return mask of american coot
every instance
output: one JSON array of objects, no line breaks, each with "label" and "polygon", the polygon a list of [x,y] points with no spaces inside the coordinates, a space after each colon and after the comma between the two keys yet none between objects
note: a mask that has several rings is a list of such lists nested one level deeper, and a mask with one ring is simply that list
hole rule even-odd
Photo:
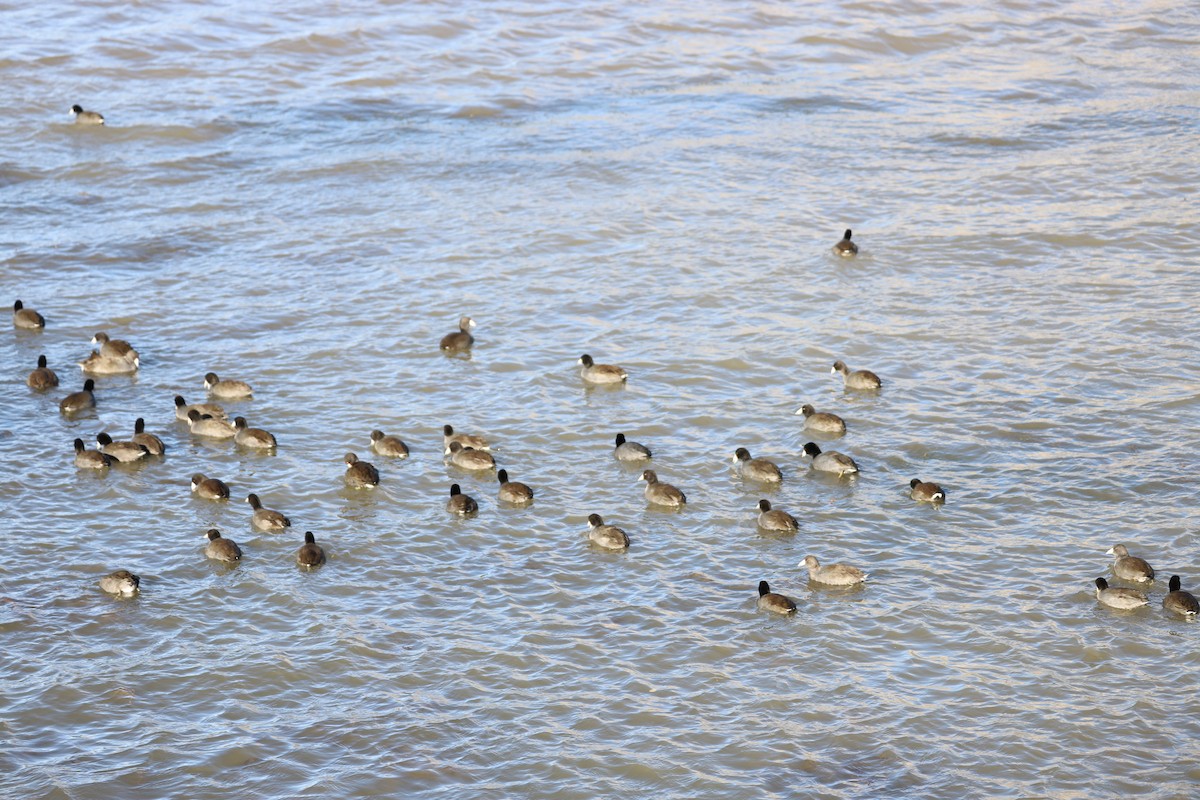
[{"label": "american coot", "polygon": [[197,473],[192,476],[190,485],[192,492],[201,498],[211,500],[221,500],[230,498],[230,488],[222,481],[216,478],[209,478],[201,473]]},{"label": "american coot", "polygon": [[874,373],[868,370],[859,370],[851,371],[844,362],[838,360],[834,364],[830,372],[842,374],[845,387],[850,389],[869,390],[879,389],[882,385],[880,378]]},{"label": "american coot", "polygon": [[590,355],[585,354],[576,362],[581,366],[580,375],[585,382],[595,384],[615,384],[627,381],[627,372],[618,366],[606,364],[596,364]]},{"label": "american coot", "polygon": [[119,357],[105,356],[93,350],[87,359],[78,364],[84,373],[99,375],[111,375],[130,374],[136,372],[139,367],[139,361]]},{"label": "american coot", "polygon": [[48,363],[45,355],[40,355],[38,359],[37,366],[28,376],[26,382],[28,387],[32,388],[39,391],[58,386],[59,380],[55,372],[48,367]]},{"label": "american coot", "polygon": [[90,469],[103,469],[109,467],[112,461],[111,457],[97,450],[89,450],[85,449],[84,442],[79,438],[74,439],[74,448],[75,452],[74,461],[75,466],[79,468]]},{"label": "american coot", "polygon": [[448,512],[465,516],[477,513],[478,509],[478,505],[476,501],[469,496],[462,493],[460,485],[456,483],[450,487],[450,496],[446,506]]},{"label": "american coot", "polygon": [[777,466],[769,460],[760,458],[751,458],[749,451],[745,448],[738,448],[733,457],[733,461],[737,466],[743,478],[765,483],[782,483],[782,474]]},{"label": "american coot", "polygon": [[811,404],[805,404],[794,413],[798,415],[803,415],[805,419],[803,427],[807,430],[839,435],[846,433],[846,425],[843,419],[835,414],[823,412],[817,412]]},{"label": "american coot", "polygon": [[459,320],[459,330],[446,335],[440,340],[440,349],[448,351],[464,351],[470,349],[474,341],[470,331],[476,327],[476,323],[472,318],[465,316]]},{"label": "american coot", "polygon": [[1163,608],[1174,613],[1190,617],[1196,616],[1200,609],[1200,605],[1192,594],[1181,589],[1180,576],[1172,575],[1169,581],[1169,592],[1162,601]]},{"label": "american coot", "polygon": [[523,505],[532,501],[534,496],[531,488],[525,483],[510,481],[506,470],[502,469],[496,474],[500,485],[498,497],[503,502],[516,505]]},{"label": "american coot", "polygon": [[197,408],[192,408],[188,413],[189,429],[192,434],[208,438],[219,439],[228,439],[236,436],[237,430],[226,421],[200,412]]},{"label": "american coot", "polygon": [[791,515],[785,511],[773,509],[770,502],[765,499],[761,499],[757,506],[759,513],[756,523],[761,530],[784,532],[796,532],[799,527],[797,520]]},{"label": "american coot", "polygon": [[60,412],[70,415],[91,408],[95,408],[94,385],[94,380],[89,378],[85,381],[81,391],[70,394],[60,402]]},{"label": "american coot", "polygon": [[244,447],[256,449],[271,449],[277,446],[276,440],[273,434],[261,429],[248,427],[244,417],[238,416],[234,422],[235,434],[234,438],[237,445]]},{"label": "american coot", "polygon": [[394,458],[406,458],[409,454],[409,450],[406,444],[396,436],[386,435],[381,430],[374,430],[370,432],[371,448],[374,452],[382,456]]},{"label": "american coot", "polygon": [[868,575],[858,568],[840,563],[822,566],[815,556],[808,555],[798,565],[807,569],[811,581],[833,586],[850,586],[859,584],[865,581]]},{"label": "american coot", "polygon": [[486,470],[495,467],[495,460],[489,453],[465,446],[454,440],[446,450],[451,464],[462,469],[471,470]]},{"label": "american coot", "polygon": [[946,499],[946,495],[944,491],[938,484],[930,482],[924,482],[919,479],[915,478],[910,481],[910,497],[917,501],[938,504],[944,503]]},{"label": "american coot", "polygon": [[758,596],[757,605],[759,609],[781,614],[790,614],[796,611],[796,603],[784,595],[772,592],[767,581],[763,580],[758,583]]},{"label": "american coot", "polygon": [[650,450],[642,444],[636,442],[628,441],[623,433],[616,433],[615,440],[614,456],[618,461],[629,462],[643,461],[651,459],[652,455]]},{"label": "american coot", "polygon": [[843,238],[833,246],[833,250],[837,255],[848,257],[857,254],[858,248],[856,244],[851,241],[852,233],[852,229],[846,229]]},{"label": "american coot", "polygon": [[44,318],[36,310],[29,308],[25,308],[21,300],[17,299],[14,303],[13,310],[13,324],[15,328],[30,330],[39,330],[44,328],[45,324]]},{"label": "american coot", "polygon": [[859,469],[856,463],[849,457],[837,451],[822,452],[815,443],[809,442],[804,445],[803,452],[813,459],[812,464],[813,468],[819,471],[834,473],[840,476],[857,473]]},{"label": "american coot", "polygon": [[1106,580],[1102,577],[1097,577],[1095,581],[1096,589],[1096,596],[1099,602],[1110,607],[1123,610],[1135,609],[1148,604],[1148,599],[1144,594],[1134,589],[1120,587],[1109,588]]},{"label": "american coot", "polygon": [[146,432],[144,418],[139,417],[135,420],[134,433],[132,437],[133,442],[146,448],[150,455],[164,455],[166,449],[164,444],[158,436]]},{"label": "american coot", "polygon": [[666,483],[660,482],[654,470],[644,470],[638,481],[643,481],[647,484],[643,493],[650,503],[661,506],[678,508],[686,503],[686,497],[683,492],[676,487]]},{"label": "american coot", "polygon": [[140,578],[127,570],[121,569],[113,572],[99,579],[99,587],[106,592],[123,596],[131,596],[138,592],[140,584]]},{"label": "american coot", "polygon": [[229,379],[221,380],[215,372],[207,372],[204,378],[204,384],[210,396],[220,399],[237,399],[252,397],[252,387],[244,381]]},{"label": "american coot", "polygon": [[491,447],[483,436],[474,434],[470,434],[456,433],[451,425],[443,425],[443,447],[448,450],[452,443],[457,442],[464,447],[470,447],[476,450],[490,451]]},{"label": "american coot", "polygon": [[289,518],[280,512],[263,507],[257,494],[251,493],[247,495],[246,501],[253,510],[251,522],[253,527],[261,531],[272,532],[281,531],[291,526],[291,522]]},{"label": "american coot", "polygon": [[243,555],[239,546],[232,540],[222,537],[218,529],[208,529],[207,534],[208,542],[205,548],[205,554],[207,558],[220,561],[229,562],[239,561]]},{"label": "american coot", "polygon": [[191,411],[196,410],[201,416],[205,415],[222,420],[227,419],[227,413],[219,404],[209,403],[188,404],[181,395],[176,395],[174,399],[176,418],[181,421],[187,422]]},{"label": "american coot", "polygon": [[351,452],[345,454],[343,461],[346,467],[346,471],[344,475],[345,482],[352,488],[373,488],[379,484],[380,478],[378,471],[370,462],[360,461],[355,453]]},{"label": "american coot", "polygon": [[75,124],[90,125],[105,125],[104,117],[98,112],[83,109],[81,105],[76,104],[71,107],[71,111]]},{"label": "american coot", "polygon": [[114,441],[109,434],[102,432],[96,436],[99,447],[99,450],[120,463],[132,463],[140,460],[151,454],[145,446],[129,441]]},{"label": "american coot", "polygon": [[627,548],[629,544],[629,538],[625,531],[618,527],[605,524],[601,516],[597,514],[590,514],[588,518],[589,532],[589,540],[598,546],[607,549],[618,550]]},{"label": "american coot", "polygon": [[314,567],[323,564],[326,560],[326,556],[322,547],[315,542],[314,534],[310,531],[304,534],[305,539],[304,543],[297,552],[297,561],[300,566],[305,567]]},{"label": "american coot", "polygon": [[131,362],[137,367],[140,363],[140,356],[127,340],[112,339],[104,332],[96,332],[90,343],[99,345],[99,354],[103,357],[108,358],[123,359]]},{"label": "american coot", "polygon": [[1134,582],[1149,582],[1154,579],[1155,571],[1146,561],[1141,558],[1129,555],[1127,547],[1123,544],[1117,544],[1108,550],[1107,554],[1114,556],[1114,563],[1112,569],[1114,576],[1123,580]]}]

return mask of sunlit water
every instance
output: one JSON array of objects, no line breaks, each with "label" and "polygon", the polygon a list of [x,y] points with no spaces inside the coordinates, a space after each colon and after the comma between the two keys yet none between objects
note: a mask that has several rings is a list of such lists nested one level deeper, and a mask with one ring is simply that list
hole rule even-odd
[{"label": "sunlit water", "polygon": [[[317,3],[267,13],[239,3],[8,4],[0,37],[0,299],[40,309],[48,328],[0,336],[0,494],[2,498],[0,796],[41,798],[394,797],[1194,797],[1200,779],[1196,627],[1160,609],[1169,574],[1200,588],[1195,480],[1200,381],[1196,350],[1198,11],[1187,5],[845,3],[824,5]],[[207,370],[254,384],[254,399],[225,405],[279,438],[274,455],[194,439],[174,417],[173,395],[200,402]],[[96,412],[70,421],[57,413],[98,330],[131,340],[143,356],[137,378],[98,378]],[[125,439],[140,415],[170,448],[164,460],[98,475],[74,469],[70,442],[107,430]],[[497,504],[495,479],[446,466],[439,432],[444,424],[491,437],[499,464],[538,493],[526,510]],[[1160,570],[1147,608],[1126,614],[1099,607],[1091,587],[1120,541]],[[810,474],[798,406],[842,413],[850,432],[832,444],[862,465],[860,477],[840,481]],[[647,508],[636,468],[610,457],[617,431],[654,449],[654,469],[689,495],[679,514]],[[809,553],[869,570],[866,588],[838,592],[811,585],[796,563]],[[771,492],[741,481],[729,459],[739,445],[781,464],[786,482]],[[587,390],[574,363],[583,352],[629,370],[627,388]],[[802,520],[791,538],[757,534],[754,507],[763,496]],[[291,534],[255,533],[244,497],[252,490],[295,522]],[[376,463],[384,478],[373,493],[345,489],[341,459],[348,450]],[[231,569],[205,560],[202,533],[212,525],[243,545],[245,561]],[[846,392],[828,369],[836,358],[884,376],[878,395]],[[589,512],[630,532],[629,552],[610,554],[587,544]],[[465,313],[479,321],[471,357],[446,357],[436,346]],[[97,578],[121,566],[142,576],[141,596],[123,601],[100,593]],[[792,619],[755,611],[759,579],[799,603]],[[404,437],[413,456],[397,463],[369,454],[372,428]],[[189,495],[195,471],[226,480],[235,499],[215,504]],[[950,502],[938,511],[906,497],[911,477],[940,481]],[[328,564],[307,574],[293,560],[305,529],[326,546]],[[452,481],[481,502],[479,517],[459,521],[443,509]],[[43,352],[63,385],[39,396],[23,382]],[[106,128],[73,127],[66,110],[75,102],[106,114]],[[862,249],[854,260],[829,251],[848,226]]]}]

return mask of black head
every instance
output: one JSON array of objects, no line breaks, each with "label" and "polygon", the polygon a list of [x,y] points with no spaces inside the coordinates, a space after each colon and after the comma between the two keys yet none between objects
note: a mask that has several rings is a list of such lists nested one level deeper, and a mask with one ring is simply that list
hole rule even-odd
[{"label": "black head", "polygon": [[814,407],[810,404],[806,404],[801,407],[801,412],[803,416],[808,417],[816,413]]},{"label": "black head", "polygon": [[1095,585],[1099,590],[1103,591],[1108,589],[1108,584],[1106,580],[1102,577],[1095,578]]},{"label": "black head", "polygon": [[209,529],[207,533],[207,538],[211,541],[221,538],[220,532],[216,529]]},{"label": "black head", "polygon": [[448,450],[452,453],[456,453],[465,449],[460,442],[455,441],[455,442],[450,443]]},{"label": "black head", "polygon": [[910,481],[910,488],[915,489],[921,482],[919,478],[915,478]]},{"label": "black head", "polygon": [[104,432],[102,432],[97,435],[97,442],[101,445],[108,445],[112,443],[110,435]]},{"label": "black head", "polygon": [[93,336],[93,341],[97,343],[104,343],[109,341],[109,338],[107,334],[103,332],[98,332]]},{"label": "black head", "polygon": [[234,419],[235,428],[242,429],[247,428],[247,423],[244,417],[238,416]]},{"label": "black head", "polygon": [[844,373],[848,371],[848,368],[843,361],[839,360],[833,364],[832,369],[833,372],[840,372]]},{"label": "black head", "polygon": [[658,482],[657,473],[653,470],[645,470],[642,474],[640,480],[653,484]]},{"label": "black head", "polygon": [[594,362],[591,356],[587,354],[581,355],[580,362],[584,367],[590,367],[594,365]]},{"label": "black head", "polygon": [[450,436],[454,435],[454,431],[451,425],[446,424],[443,428],[443,432],[445,436]]},{"label": "black head", "polygon": [[372,442],[376,442],[382,439],[384,436],[383,432],[379,430],[373,430],[370,434],[370,438]]},{"label": "black head", "polygon": [[766,499],[761,499],[758,504],[758,508],[761,513],[769,512],[771,509],[771,503]]},{"label": "black head", "polygon": [[145,424],[144,422],[144,418],[137,418],[135,421],[135,433],[139,434],[144,433]]},{"label": "black head", "polygon": [[746,461],[750,460],[750,454],[746,448],[738,448],[735,452],[735,456],[737,460],[742,461]]},{"label": "black head", "polygon": [[[618,447],[626,443],[626,436],[622,433],[617,433],[615,437],[615,443]],[[39,367],[43,365],[39,363]]]},{"label": "black head", "polygon": [[89,378],[85,382],[83,386],[83,391],[90,392],[94,391],[95,383],[93,379]]},{"label": "black head", "polygon": [[213,372],[208,372],[204,377],[204,382],[214,384],[219,382],[218,376]]},{"label": "black head", "polygon": [[761,580],[758,585],[758,592],[760,597],[770,593],[770,588],[768,582],[764,580]]},{"label": "black head", "polygon": [[589,526],[594,528],[603,525],[603,520],[601,516],[593,513],[588,516],[588,522]]},{"label": "black head", "polygon": [[357,463],[359,459],[358,458],[355,453],[350,452],[345,454],[344,458],[344,462],[347,466],[351,466]]},{"label": "black head", "polygon": [[1169,591],[1172,592],[1180,591],[1181,587],[1181,583],[1179,575],[1172,575],[1169,581]]},{"label": "black head", "polygon": [[85,448],[82,439],[76,438],[74,441],[74,448],[77,453],[83,452]]},{"label": "black head", "polygon": [[311,531],[307,531],[304,536],[306,544],[311,544],[315,543],[315,539],[314,535]]},{"label": "black head", "polygon": [[201,413],[195,408],[189,410],[187,415],[189,420],[194,422],[200,420],[202,417]]},{"label": "black head", "polygon": [[506,469],[500,469],[497,474],[498,482],[502,484],[508,483],[508,475]]},{"label": "black head", "polygon": [[13,307],[14,311],[19,311],[23,309],[23,302],[18,298],[15,302]]},{"label": "black head", "polygon": [[810,442],[803,445],[803,452],[808,455],[815,458],[817,456],[821,454],[821,449],[814,443]]},{"label": "black head", "polygon": [[453,497],[458,496],[462,494],[460,484],[453,484],[450,488],[450,496]]},{"label": "black head", "polygon": [[84,109],[78,104],[74,104],[71,108],[71,111],[76,114],[83,113]]},{"label": "black head", "polygon": [[174,403],[176,407],[183,407],[187,405],[185,399],[180,395],[176,395],[174,399]]},{"label": "black head", "polygon": [[255,493],[251,493],[247,495],[246,501],[253,509],[258,510],[261,506],[260,498]]},{"label": "black head", "polygon": [[844,233],[844,240],[848,241],[851,239],[852,235],[852,230],[850,229],[846,229]]},{"label": "black head", "polygon": [[38,368],[46,368],[48,363],[45,355],[40,355],[37,364]]},{"label": "black head", "polygon": [[190,480],[193,485],[198,485],[207,479],[202,473],[195,473]]}]

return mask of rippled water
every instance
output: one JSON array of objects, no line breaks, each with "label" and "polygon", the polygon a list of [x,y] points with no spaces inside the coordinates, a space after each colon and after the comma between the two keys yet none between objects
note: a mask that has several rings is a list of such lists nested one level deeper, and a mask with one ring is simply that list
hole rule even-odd
[{"label": "rippled water", "polygon": [[[1161,611],[1167,575],[1200,588],[1195,501],[1198,255],[1196,70],[1200,13],[1186,5],[901,3],[814,4],[311,4],[270,12],[231,3],[7,4],[0,39],[1,298],[41,310],[47,330],[0,336],[0,493],[2,497],[0,793],[7,797],[992,797],[1193,796],[1200,776],[1195,627]],[[255,398],[226,406],[279,437],[278,452],[261,456],[193,439],[172,414],[175,393],[199,402],[207,370],[253,383]],[[137,378],[98,378],[96,413],[69,421],[56,412],[98,330],[131,340],[143,356]],[[439,432],[443,423],[491,437],[499,464],[538,493],[527,510],[498,506],[494,479],[445,466]],[[129,433],[138,415],[169,445],[165,460],[94,475],[73,468],[71,439]],[[1127,614],[1098,607],[1091,585],[1120,541],[1159,568],[1149,608]],[[805,401],[846,417],[850,432],[835,444],[864,467],[852,481],[810,475],[797,409]],[[635,469],[610,458],[616,431],[653,448],[655,470],[690,498],[679,514],[647,509]],[[796,565],[808,553],[868,569],[868,586],[848,593],[810,585]],[[739,445],[780,462],[786,482],[768,493],[738,478],[728,458]],[[626,389],[584,389],[573,362],[584,352],[630,371]],[[294,519],[294,534],[257,534],[241,499],[252,490]],[[384,483],[370,494],[343,487],[341,456],[350,449],[378,464]],[[760,496],[802,519],[795,537],[764,537],[753,526]],[[244,547],[246,560],[231,569],[204,560],[202,532],[214,524]],[[880,394],[846,393],[828,367],[838,357],[884,376]],[[628,553],[602,553],[586,543],[589,512],[630,532]],[[470,357],[443,356],[436,343],[466,313],[480,323]],[[800,604],[792,619],[756,612],[754,586],[763,578]],[[142,575],[140,597],[113,600],[95,582],[117,566]],[[197,470],[230,483],[233,503],[192,500],[187,482]],[[413,457],[397,463],[368,454],[373,427],[404,437]],[[907,499],[910,477],[940,481],[951,501],[939,511]],[[307,529],[330,553],[323,569],[299,572],[293,555]],[[481,502],[477,519],[451,519],[443,500],[455,480]],[[41,397],[22,382],[43,352],[64,383]],[[66,110],[75,101],[107,115],[103,129],[71,126]],[[829,252],[847,226],[862,249],[852,261]]]}]

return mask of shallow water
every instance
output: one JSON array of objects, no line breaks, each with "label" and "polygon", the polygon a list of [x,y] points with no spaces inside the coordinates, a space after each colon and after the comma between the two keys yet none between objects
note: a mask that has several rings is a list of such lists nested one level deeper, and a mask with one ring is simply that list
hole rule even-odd
[{"label": "shallow water", "polygon": [[[3,498],[0,645],[8,656],[0,718],[0,795],[50,798],[279,796],[770,797],[1192,797],[1199,782],[1195,626],[1161,611],[1168,575],[1200,587],[1194,473],[1200,378],[1195,356],[1198,232],[1194,69],[1200,13],[1171,3],[1098,11],[1090,4],[864,3],[698,7],[693,4],[310,4],[272,13],[231,4],[9,4],[0,38],[1,297],[41,310],[48,329],[0,336],[0,494]],[[206,371],[251,382],[255,398],[225,406],[280,439],[272,455],[194,439],[174,417],[173,395],[201,402]],[[99,329],[133,342],[143,358],[137,377],[98,377],[96,413],[69,420],[57,414]],[[445,466],[439,429],[445,424],[491,437],[499,464],[537,493],[526,510],[499,506],[494,479]],[[170,448],[164,460],[93,475],[73,468],[71,439],[130,433],[138,415]],[[1149,608],[1125,614],[1098,607],[1091,585],[1120,541],[1159,569]],[[845,481],[810,474],[797,408],[806,401],[847,418],[847,436],[821,444],[852,454],[864,471]],[[616,431],[654,449],[653,469],[689,495],[679,514],[646,508],[637,468],[610,458]],[[796,565],[808,553],[870,571],[868,586],[850,592],[811,585]],[[739,445],[781,464],[784,486],[767,491],[739,480],[729,458]],[[583,352],[630,371],[626,388],[586,389],[574,363]],[[753,524],[760,496],[802,519],[794,537],[758,535]],[[341,458],[349,450],[377,464],[384,480],[373,493],[344,488]],[[586,544],[589,512],[630,532],[629,552],[605,553]],[[846,392],[828,367],[837,358],[884,376],[877,395]],[[235,568],[205,562],[202,532],[216,525],[247,553]],[[244,495],[291,515],[293,534],[255,533]],[[436,346],[465,313],[479,321],[470,357],[446,357]],[[121,601],[100,593],[97,578],[121,566],[143,577],[141,596]],[[755,612],[755,586],[763,578],[800,605],[792,619]],[[398,463],[368,454],[373,427],[405,438],[413,456]],[[189,497],[193,472],[225,479],[235,500],[218,504]],[[911,477],[941,482],[950,502],[938,511],[907,499]],[[306,574],[293,561],[305,529],[326,546],[329,563]],[[478,518],[458,521],[443,510],[452,481],[481,502]],[[43,397],[22,383],[42,352],[63,381]],[[106,114],[105,128],[73,127],[65,110],[75,101]],[[854,260],[829,251],[847,226],[862,249]]]}]

